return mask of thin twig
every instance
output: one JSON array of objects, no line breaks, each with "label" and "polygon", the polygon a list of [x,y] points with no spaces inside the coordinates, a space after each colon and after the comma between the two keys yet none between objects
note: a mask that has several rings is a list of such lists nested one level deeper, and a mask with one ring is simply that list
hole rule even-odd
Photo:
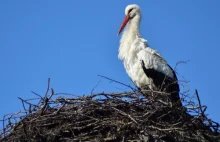
[{"label": "thin twig", "polygon": [[19,96],[18,99],[20,99],[22,103],[23,108],[27,116],[27,112],[25,107],[24,102]]},{"label": "thin twig", "polygon": [[112,107],[113,109],[117,111],[121,114],[126,116],[131,119],[131,120],[137,124],[138,124],[137,121],[128,114],[114,107]]},{"label": "thin twig", "polygon": [[41,98],[42,99],[43,99],[40,95],[33,91],[30,92]]},{"label": "thin twig", "polygon": [[202,109],[201,103],[198,93],[197,89],[195,89],[195,93],[199,104],[199,108],[201,113],[203,112]]},{"label": "thin twig", "polygon": [[17,98],[19,99],[28,104],[28,105],[32,105],[33,106],[38,107],[38,105],[33,104],[19,97]]},{"label": "thin twig", "polygon": [[94,90],[99,84],[100,84],[101,80],[97,82],[96,85],[92,88],[91,93],[92,95]]},{"label": "thin twig", "polygon": [[48,78],[48,84],[47,89],[45,94],[45,98],[46,97],[50,88],[50,78]]},{"label": "thin twig", "polygon": [[123,83],[112,79],[101,75],[97,75],[101,77],[109,80],[122,85],[127,87],[134,91],[134,92],[138,90],[134,88],[129,85],[127,85]]}]

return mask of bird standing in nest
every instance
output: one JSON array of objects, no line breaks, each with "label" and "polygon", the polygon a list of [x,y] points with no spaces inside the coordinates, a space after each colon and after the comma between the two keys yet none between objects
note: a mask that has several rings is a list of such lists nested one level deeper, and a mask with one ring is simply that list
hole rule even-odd
[{"label": "bird standing in nest", "polygon": [[174,71],[168,64],[164,58],[155,50],[149,47],[146,40],[141,37],[139,30],[141,18],[141,10],[139,6],[135,4],[127,6],[125,10],[125,17],[119,30],[118,35],[121,33],[124,28],[125,28],[120,41],[119,53],[118,57],[122,60],[127,73],[131,79],[140,90],[145,89],[149,89],[153,91],[160,91],[165,92],[171,94],[166,97],[172,103],[178,103],[182,105],[180,100],[179,93],[180,89],[179,88],[177,77]]}]

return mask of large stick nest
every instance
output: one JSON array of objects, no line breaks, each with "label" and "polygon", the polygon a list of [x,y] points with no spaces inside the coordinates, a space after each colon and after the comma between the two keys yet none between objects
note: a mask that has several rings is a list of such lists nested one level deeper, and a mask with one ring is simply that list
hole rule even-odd
[{"label": "large stick nest", "polygon": [[24,142],[35,141],[41,142],[48,141],[105,141],[109,142],[114,141],[131,141],[162,142],[197,142],[208,141],[213,142],[220,141],[220,135],[219,124],[207,118],[205,114],[206,107],[201,105],[197,92],[196,95],[199,102],[198,105],[190,99],[185,103],[185,107],[178,107],[172,106],[167,102],[160,101],[160,96],[168,95],[161,92],[154,92],[155,97],[146,99],[142,96],[143,94],[151,96],[151,92],[147,91],[140,92],[136,91],[119,93],[101,93],[88,96],[74,97],[67,94],[62,94],[62,97],[56,95],[52,88],[52,93],[47,96],[48,90],[46,94],[39,103],[29,103],[32,101],[21,99],[25,111],[6,115],[2,120],[4,128],[0,132],[0,141],[20,141]]}]

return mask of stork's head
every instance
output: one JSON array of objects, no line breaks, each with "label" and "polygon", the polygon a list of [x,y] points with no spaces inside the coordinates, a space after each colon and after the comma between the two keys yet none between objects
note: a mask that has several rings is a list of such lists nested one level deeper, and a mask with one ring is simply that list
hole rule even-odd
[{"label": "stork's head", "polygon": [[132,5],[128,5],[125,10],[125,17],[119,30],[118,35],[119,35],[126,25],[130,20],[135,19],[135,17],[140,17],[140,7],[139,6],[135,4],[130,4]]}]

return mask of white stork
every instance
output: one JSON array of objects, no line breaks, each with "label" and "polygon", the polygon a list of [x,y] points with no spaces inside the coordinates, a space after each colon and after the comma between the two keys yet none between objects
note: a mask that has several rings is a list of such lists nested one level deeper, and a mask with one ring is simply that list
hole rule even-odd
[{"label": "white stork", "polygon": [[177,77],[173,69],[168,65],[166,61],[157,51],[153,49],[148,46],[147,41],[140,36],[139,29],[141,18],[141,11],[139,6],[135,4],[127,6],[125,10],[125,17],[123,22],[119,30],[118,35],[119,35],[126,25],[126,28],[123,33],[122,37],[120,41],[119,53],[118,57],[122,60],[127,73],[131,79],[139,89],[150,89],[154,91],[164,91],[171,94],[169,98],[171,102],[180,102],[179,93],[179,86],[177,81]]}]

